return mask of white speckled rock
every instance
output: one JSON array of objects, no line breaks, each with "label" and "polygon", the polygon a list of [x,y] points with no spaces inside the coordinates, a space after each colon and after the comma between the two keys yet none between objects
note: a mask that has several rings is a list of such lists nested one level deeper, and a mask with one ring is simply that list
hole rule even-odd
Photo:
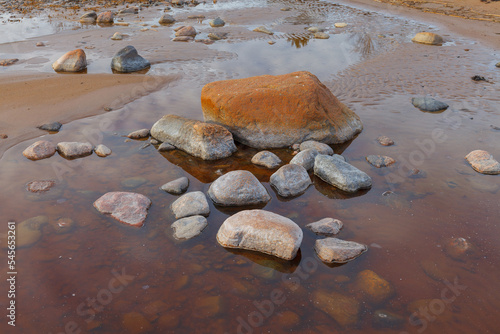
[{"label": "white speckled rock", "polygon": [[194,216],[188,217],[176,221],[171,225],[174,230],[174,237],[177,239],[190,239],[199,235],[206,227],[208,225],[207,220],[205,217],[198,215]]},{"label": "white speckled rock", "polygon": [[335,154],[332,148],[328,145],[320,142],[310,140],[304,142],[300,144],[300,151],[303,151],[308,149],[312,149],[316,150],[319,154],[331,155]]},{"label": "white speckled rock", "polygon": [[266,189],[250,171],[238,170],[236,171],[232,171],[220,177],[212,183],[209,189],[208,194],[214,203],[223,206],[241,206],[265,204],[270,201],[271,198]]},{"label": "white speckled rock", "polygon": [[285,197],[290,197],[299,195],[305,192],[312,183],[307,171],[304,167],[298,165],[292,164],[288,164],[283,166],[270,177],[270,183],[277,191],[280,196]]},{"label": "white speckled rock", "polygon": [[318,235],[331,236],[335,235],[339,233],[343,226],[343,224],[341,220],[330,218],[325,218],[316,222],[308,224],[305,226]]},{"label": "white speckled rock", "polygon": [[324,181],[346,192],[355,192],[362,189],[369,189],[372,184],[371,178],[365,173],[344,161],[344,158],[338,155],[331,156],[327,155],[321,155],[321,154],[315,157],[314,174],[321,178]]},{"label": "white speckled rock", "polygon": [[187,189],[189,185],[189,179],[186,177],[182,177],[167,183],[163,185],[160,189],[167,192],[171,194],[175,194],[176,195],[184,193]]},{"label": "white speckled rock", "polygon": [[147,211],[151,205],[151,200],[145,196],[140,194],[128,192],[109,192],[102,196],[94,202],[94,206],[99,212],[112,215],[112,217],[121,222],[132,226],[141,227],[143,224],[147,216]]},{"label": "white speckled rock", "polygon": [[172,203],[171,208],[177,220],[184,217],[199,215],[208,216],[210,212],[209,206],[206,197],[204,193],[199,191],[188,193],[182,196]]},{"label": "white speckled rock", "polygon": [[302,166],[303,167],[308,171],[312,169],[314,166],[315,159],[316,157],[319,153],[314,149],[304,149],[306,150],[300,152],[296,155],[294,157],[290,162],[289,164],[293,164]]},{"label": "white speckled rock", "polygon": [[224,221],[217,234],[217,240],[223,247],[243,249],[257,251],[278,257],[287,260],[292,260],[296,255],[302,241],[303,235],[301,228],[291,220],[287,218],[271,212],[263,210],[246,210],[237,213]]}]

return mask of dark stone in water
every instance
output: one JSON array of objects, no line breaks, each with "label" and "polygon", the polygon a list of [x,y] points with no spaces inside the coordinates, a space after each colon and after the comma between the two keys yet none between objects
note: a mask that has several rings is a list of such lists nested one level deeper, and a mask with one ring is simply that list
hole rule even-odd
[{"label": "dark stone in water", "polygon": [[412,98],[412,104],[416,107],[423,111],[434,112],[441,111],[447,109],[449,106],[445,103],[429,97],[415,97],[417,98]]},{"label": "dark stone in water", "polygon": [[127,73],[139,71],[150,67],[150,62],[142,57],[138,54],[136,49],[132,46],[126,46],[126,47],[117,52],[113,58],[111,64],[112,69],[118,72]]},{"label": "dark stone in water", "polygon": [[485,78],[485,77],[479,75],[475,75],[470,78],[474,81],[488,81]]},{"label": "dark stone in water", "polygon": [[58,132],[62,126],[62,124],[58,122],[52,122],[54,123],[50,123],[44,124],[38,127],[38,128],[42,130],[54,132]]}]

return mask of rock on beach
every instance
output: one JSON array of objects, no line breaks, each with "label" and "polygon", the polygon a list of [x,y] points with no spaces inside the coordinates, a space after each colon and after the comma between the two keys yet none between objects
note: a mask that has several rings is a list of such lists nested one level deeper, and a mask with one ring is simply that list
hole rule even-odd
[{"label": "rock on beach", "polygon": [[78,158],[87,156],[92,154],[94,148],[91,143],[69,142],[61,142],[57,144],[57,150],[61,156],[70,159]]},{"label": "rock on beach", "polygon": [[162,142],[166,142],[192,155],[205,160],[215,160],[224,158],[233,154],[236,150],[232,134],[226,129],[219,125],[197,121],[174,115],[166,115],[154,124],[151,130],[151,136]]},{"label": "rock on beach", "polygon": [[56,151],[56,146],[50,142],[42,140],[34,143],[28,147],[23,151],[23,155],[27,158],[31,160],[39,160],[43,159],[48,158],[54,155]]},{"label": "rock on beach", "polygon": [[314,174],[319,177],[324,181],[346,192],[355,192],[362,189],[367,189],[371,188],[372,182],[371,178],[365,173],[344,161],[342,157],[337,155],[332,156],[324,155],[318,155],[315,160],[314,169]]},{"label": "rock on beach", "polygon": [[256,251],[271,255],[287,260],[292,260],[296,255],[302,241],[303,235],[301,228],[291,220],[287,218],[271,212],[263,210],[244,210],[226,219],[220,228],[217,234],[217,240],[223,247],[244,249],[249,250]]},{"label": "rock on beach", "polygon": [[356,242],[351,241],[347,241],[336,238],[326,238],[322,239],[316,240],[314,248],[319,258],[323,261],[329,263],[343,263],[351,261],[359,256],[367,250],[367,246]]},{"label": "rock on beach", "polygon": [[439,35],[434,33],[428,32],[421,32],[416,34],[412,41],[416,43],[434,45],[442,45],[443,43],[443,38]]},{"label": "rock on beach", "polygon": [[116,71],[122,73],[127,73],[139,71],[143,70],[150,67],[150,62],[139,55],[136,49],[132,46],[127,46],[119,51],[113,56],[111,64],[111,68]]},{"label": "rock on beach", "polygon": [[222,125],[228,128],[236,140],[248,146],[262,149],[286,147],[309,140],[314,140],[329,144],[342,143],[351,139],[362,130],[362,125],[358,116],[344,105],[319,81],[317,77],[308,72],[302,71],[277,76],[267,75],[245,78],[213,82],[202,87],[201,102],[205,121]]},{"label": "rock on beach", "polygon": [[266,189],[250,171],[238,170],[226,173],[213,182],[210,187],[208,193],[209,196],[215,204],[223,206],[244,206],[265,204],[270,201],[271,198]]},{"label": "rock on beach", "polygon": [[86,56],[85,52],[81,49],[76,49],[68,52],[62,56],[52,64],[52,68],[57,72],[80,72],[86,69],[87,65]]},{"label": "rock on beach", "polygon": [[486,174],[495,175],[500,174],[500,163],[496,160],[493,157],[489,152],[482,150],[474,150],[468,154],[465,158],[474,170],[479,173]]}]

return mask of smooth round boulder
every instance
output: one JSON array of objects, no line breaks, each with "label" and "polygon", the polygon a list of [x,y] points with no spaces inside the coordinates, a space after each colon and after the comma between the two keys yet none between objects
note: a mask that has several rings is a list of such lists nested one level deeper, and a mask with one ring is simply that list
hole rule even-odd
[{"label": "smooth round boulder", "polygon": [[194,27],[192,26],[186,26],[176,31],[175,36],[178,37],[184,36],[195,37],[197,33]]},{"label": "smooth round boulder", "polygon": [[305,168],[299,165],[292,164],[288,164],[283,166],[270,176],[270,183],[273,188],[277,191],[280,196],[285,197],[290,197],[297,196],[305,192],[312,183],[307,171]]},{"label": "smooth round boulder", "polygon": [[136,49],[132,46],[126,46],[126,47],[117,52],[113,58],[112,57],[111,67],[113,70],[121,73],[129,73],[143,70],[150,67],[150,62],[139,55]]},{"label": "smooth round boulder", "polygon": [[47,123],[37,127],[39,129],[51,132],[58,132],[62,126],[63,125],[59,122],[53,122],[51,123]]},{"label": "smooth round boulder", "polygon": [[57,150],[62,157],[69,159],[73,159],[87,156],[92,154],[94,148],[91,143],[69,142],[61,142],[57,144]]},{"label": "smooth round boulder", "polygon": [[432,45],[442,45],[443,43],[443,38],[439,35],[434,33],[428,32],[421,32],[416,34],[412,41],[416,43]]},{"label": "smooth round boulder", "polygon": [[300,151],[305,151],[303,150],[311,149],[315,150],[320,154],[333,155],[334,153],[333,149],[328,145],[323,143],[311,140],[300,143]]},{"label": "smooth round boulder", "polygon": [[448,108],[448,104],[426,96],[427,97],[416,97],[411,100],[412,104],[417,108],[423,111],[430,112],[436,112],[444,110]]},{"label": "smooth round boulder", "polygon": [[388,167],[396,162],[393,158],[387,156],[377,155],[370,155],[366,157],[367,162],[374,166],[378,168],[384,167]]},{"label": "smooth round boulder", "polygon": [[373,304],[380,304],[388,300],[394,295],[395,291],[393,286],[386,280],[378,275],[378,274],[371,270],[364,270],[358,273],[356,280],[354,284],[356,290],[362,293],[364,297],[369,302]]},{"label": "smooth round boulder", "polygon": [[186,177],[182,177],[162,185],[160,189],[168,193],[176,195],[181,194],[185,192],[189,186],[189,179]]},{"label": "smooth round boulder", "polygon": [[319,154],[318,153],[315,149],[307,149],[303,151],[301,151],[297,154],[292,159],[289,164],[293,164],[302,166],[303,167],[308,171],[312,169],[314,166],[315,157]]},{"label": "smooth round boulder", "polygon": [[163,14],[159,20],[159,23],[162,25],[170,25],[176,22],[175,18],[172,16],[168,14]]},{"label": "smooth round boulder", "polygon": [[102,157],[106,157],[110,155],[111,155],[112,151],[106,146],[102,144],[99,144],[94,150],[97,156]]},{"label": "smooth round boulder", "polygon": [[68,52],[62,56],[52,64],[52,68],[57,72],[81,72],[87,68],[86,53],[81,49],[76,49]]},{"label": "smooth round boulder", "polygon": [[281,160],[278,156],[271,152],[267,151],[260,151],[252,157],[251,162],[254,164],[265,167],[269,169],[273,169],[277,167],[281,164]]},{"label": "smooth round boulder", "polygon": [[303,236],[301,228],[291,220],[287,218],[271,212],[263,210],[246,210],[241,211],[225,220],[221,226],[217,234],[217,240],[222,247],[243,249],[256,251],[278,257],[286,260],[290,260],[294,259],[301,244]]},{"label": "smooth round boulder", "polygon": [[36,142],[32,144],[23,151],[23,155],[27,158],[31,160],[39,160],[43,159],[48,158],[54,155],[56,151],[56,146],[50,142],[42,140]]},{"label": "smooth round boulder", "polygon": [[218,17],[214,19],[209,21],[210,26],[213,27],[221,27],[225,25],[225,22],[219,17]]},{"label": "smooth round boulder", "polygon": [[208,224],[207,219],[200,215],[198,215],[180,219],[176,221],[171,225],[174,230],[174,237],[177,239],[189,239],[193,238],[197,236],[205,229]]},{"label": "smooth round boulder", "polygon": [[341,220],[330,218],[325,218],[315,222],[306,225],[306,227],[316,234],[326,236],[332,236],[338,234],[342,228],[343,224]]},{"label": "smooth round boulder", "polygon": [[271,198],[266,189],[251,172],[242,170],[236,170],[223,175],[213,182],[210,187],[208,193],[209,196],[215,204],[222,206],[244,206],[265,204],[270,201]]},{"label": "smooth round boulder", "polygon": [[316,157],[314,167],[314,174],[329,184],[347,192],[357,192],[358,190],[371,188],[372,184],[372,179],[367,174],[346,162],[344,161],[343,157],[336,155],[331,156],[318,154]]},{"label": "smooth round boulder", "polygon": [[188,193],[180,197],[175,201],[171,205],[172,211],[177,219],[196,215],[209,216],[210,210],[206,197],[204,193],[199,191]]}]

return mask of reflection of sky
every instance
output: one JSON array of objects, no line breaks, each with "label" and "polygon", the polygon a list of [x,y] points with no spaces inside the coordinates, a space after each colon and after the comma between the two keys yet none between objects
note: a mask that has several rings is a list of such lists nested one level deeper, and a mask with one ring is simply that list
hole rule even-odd
[{"label": "reflection of sky", "polygon": [[318,76],[320,80],[328,79],[332,75],[359,61],[360,57],[358,53],[353,52],[353,47],[346,34],[333,35],[327,40],[310,40],[304,47],[296,48],[290,41],[277,39],[275,45],[269,45],[265,39],[235,43],[214,43],[211,47],[221,51],[233,52],[238,56],[230,60],[214,62],[210,65],[212,70],[222,71],[235,78],[240,78],[265,74],[278,75],[303,70],[308,71]]},{"label": "reflection of sky", "polygon": [[37,17],[21,19],[17,17],[13,18],[13,20],[20,19],[20,22],[9,22],[8,19],[12,15],[8,14],[0,15],[0,44],[25,40],[29,38],[37,37],[56,33],[80,25],[76,22],[62,21],[52,21],[46,17]]}]

